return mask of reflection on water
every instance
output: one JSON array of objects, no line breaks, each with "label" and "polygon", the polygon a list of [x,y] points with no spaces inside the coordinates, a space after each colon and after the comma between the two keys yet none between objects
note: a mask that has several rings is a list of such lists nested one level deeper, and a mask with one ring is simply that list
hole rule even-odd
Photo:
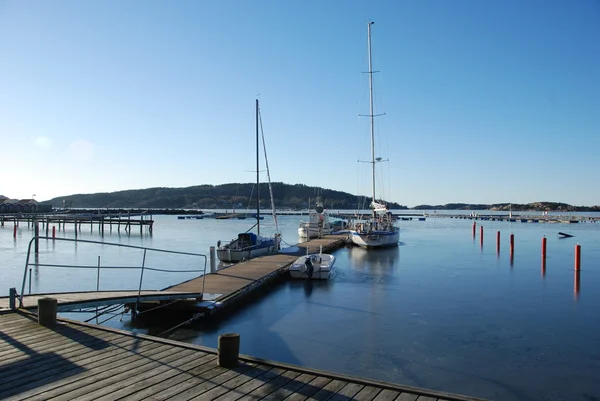
[{"label": "reflection on water", "polygon": [[352,269],[361,272],[378,274],[379,275],[394,275],[394,271],[399,267],[400,255],[400,246],[396,247],[389,247],[369,249],[354,247],[349,248],[349,252]]}]

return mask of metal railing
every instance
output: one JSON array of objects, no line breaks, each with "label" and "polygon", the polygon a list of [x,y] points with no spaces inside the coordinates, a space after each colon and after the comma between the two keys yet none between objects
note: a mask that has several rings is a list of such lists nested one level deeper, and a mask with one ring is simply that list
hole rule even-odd
[{"label": "metal railing", "polygon": [[[29,241],[21,291],[19,298],[19,305],[23,308],[23,300],[25,292],[25,286],[27,279],[27,275],[29,266],[46,267],[72,268],[81,269],[98,269],[96,291],[99,291],[100,273],[100,269],[140,269],[140,276],[136,306],[136,310],[140,299],[143,283],[144,273],[146,270],[171,273],[202,273],[202,293],[204,293],[204,289],[207,265],[207,256],[203,254],[168,250],[123,244],[89,240],[61,238],[55,238],[43,236],[35,236]],[[97,265],[68,265],[41,263],[37,262],[30,263],[31,249],[33,243],[43,239],[47,240],[94,244],[98,245],[143,250],[143,254],[141,266],[102,266],[100,262],[100,256],[98,256],[98,261]],[[165,269],[153,268],[146,266],[146,256],[148,251],[182,255],[194,256],[204,258],[204,265],[203,269],[171,270]],[[31,293],[31,282],[30,280],[29,292]],[[31,281],[31,269],[29,269],[30,276]]]}]

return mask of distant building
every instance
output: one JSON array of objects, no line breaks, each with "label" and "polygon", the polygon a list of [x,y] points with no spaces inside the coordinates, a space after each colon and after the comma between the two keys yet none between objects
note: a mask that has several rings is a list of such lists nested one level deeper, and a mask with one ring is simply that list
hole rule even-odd
[{"label": "distant building", "polygon": [[52,208],[51,205],[40,205],[36,200],[32,199],[10,199],[4,196],[0,196],[0,213],[31,213],[51,211]]}]

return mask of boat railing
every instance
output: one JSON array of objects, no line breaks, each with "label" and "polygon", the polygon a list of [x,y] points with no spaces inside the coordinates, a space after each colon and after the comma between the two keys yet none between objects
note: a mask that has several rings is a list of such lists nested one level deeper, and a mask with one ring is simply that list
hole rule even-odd
[{"label": "boat railing", "polygon": [[[28,246],[26,259],[21,290],[19,297],[20,308],[23,306],[23,299],[28,275],[29,273],[29,294],[31,294],[31,271],[30,266],[80,269],[97,269],[96,287],[96,291],[100,291],[100,273],[101,269],[139,269],[140,273],[136,306],[139,302],[142,290],[145,271],[150,271],[172,273],[202,273],[203,278],[202,283],[202,293],[204,293],[205,280],[208,260],[207,256],[203,254],[169,250],[139,246],[125,244],[79,239],[59,238],[55,238],[43,236],[34,236],[30,241]],[[61,264],[39,263],[36,256],[34,261],[30,263],[32,245],[40,240],[64,241],[68,242],[94,244],[104,246],[116,247],[143,250],[141,264],[133,266],[103,266],[100,262],[100,255],[96,265],[73,265]],[[146,265],[146,257],[148,252],[155,252],[191,256],[203,259],[203,268],[199,269],[191,269],[179,270],[155,268]]]}]

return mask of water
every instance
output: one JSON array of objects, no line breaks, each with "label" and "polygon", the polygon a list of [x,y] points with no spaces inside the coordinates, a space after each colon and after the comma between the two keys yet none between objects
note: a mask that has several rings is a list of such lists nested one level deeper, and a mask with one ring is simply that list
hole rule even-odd
[{"label": "water", "polygon": [[[500,400],[598,400],[600,395],[600,320],[597,312],[600,305],[600,224],[543,224],[479,221],[476,240],[471,235],[472,220],[433,218],[426,221],[401,221],[401,245],[397,248],[370,251],[346,247],[335,252],[337,260],[329,282],[287,281],[225,319],[177,330],[173,338],[216,348],[218,334],[231,331],[241,333],[241,352],[258,357],[370,378]],[[177,220],[175,216],[156,216],[154,235],[105,233],[104,241],[207,254],[218,239],[227,241],[251,226],[252,220]],[[0,230],[0,288],[21,287],[27,241],[33,232],[24,225],[15,242],[10,223]],[[96,270],[83,272],[54,268],[39,268],[32,282],[33,292],[96,288]],[[92,246],[40,242],[40,262],[67,261],[96,265],[100,251]],[[101,289],[132,289],[140,283],[138,271],[101,271]],[[153,254],[146,265],[192,270],[203,264],[198,258]],[[192,277],[194,273],[155,273],[144,277],[143,288],[162,288]],[[141,264],[140,252],[102,248],[102,264]],[[298,243],[296,229],[300,216],[279,217],[284,242]],[[574,244],[582,244],[582,267],[579,290],[575,288]],[[541,266],[541,237],[547,236],[547,261],[544,275]],[[100,240],[99,233],[83,226],[80,238]],[[105,324],[135,331],[126,317],[123,322],[112,320]],[[515,234],[515,254],[512,263],[508,253],[510,232]],[[266,234],[274,228],[267,215],[261,223]],[[501,231],[501,253],[496,253],[496,231]],[[484,224],[484,245],[479,245],[479,223]],[[56,234],[72,239],[72,227]],[[558,231],[574,234],[574,238],[558,239]]]}]

